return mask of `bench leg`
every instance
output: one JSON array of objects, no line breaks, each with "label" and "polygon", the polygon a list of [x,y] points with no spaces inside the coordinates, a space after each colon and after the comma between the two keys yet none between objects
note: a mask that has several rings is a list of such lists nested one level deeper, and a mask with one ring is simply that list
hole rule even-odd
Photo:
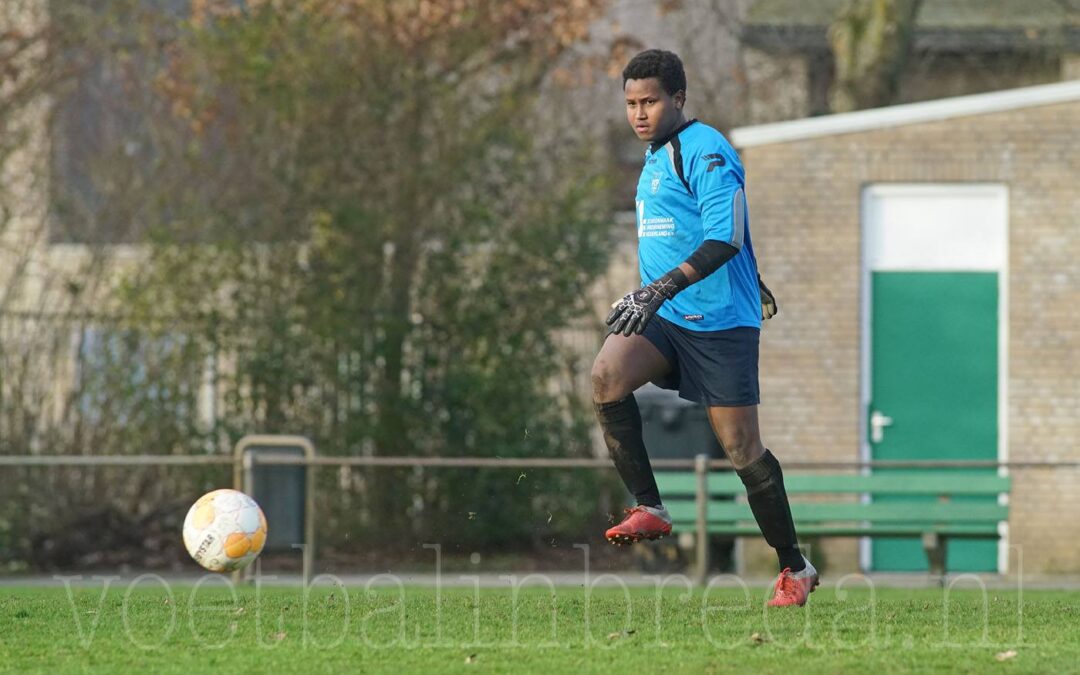
[{"label": "bench leg", "polygon": [[695,457],[696,491],[695,499],[696,511],[695,543],[696,547],[696,572],[697,582],[702,584],[707,580],[709,566],[708,551],[708,504],[709,500],[708,485],[708,455],[700,454]]},{"label": "bench leg", "polygon": [[930,573],[938,577],[939,580],[943,585],[946,571],[945,567],[946,553],[946,539],[942,536],[936,533],[924,533],[922,537],[923,546],[928,560]]},{"label": "bench leg", "polygon": [[709,569],[709,538],[707,533],[705,534],[698,532],[695,537],[695,552],[696,558],[695,571],[696,583],[703,584],[707,581]]}]

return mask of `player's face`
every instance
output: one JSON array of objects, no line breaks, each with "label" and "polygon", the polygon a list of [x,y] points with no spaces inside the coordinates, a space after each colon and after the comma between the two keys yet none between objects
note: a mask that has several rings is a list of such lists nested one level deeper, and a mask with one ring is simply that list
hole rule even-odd
[{"label": "player's face", "polygon": [[638,139],[649,142],[664,138],[676,129],[682,120],[682,107],[686,97],[682,90],[671,95],[666,92],[658,78],[627,79],[624,88],[627,118]]}]

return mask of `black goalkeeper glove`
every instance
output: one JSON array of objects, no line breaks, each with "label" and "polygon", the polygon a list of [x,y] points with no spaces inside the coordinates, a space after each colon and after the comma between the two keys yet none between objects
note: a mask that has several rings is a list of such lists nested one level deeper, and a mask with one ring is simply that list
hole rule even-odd
[{"label": "black goalkeeper glove", "polygon": [[605,321],[611,328],[611,333],[629,335],[642,333],[648,323],[665,301],[670,299],[690,284],[684,273],[677,268],[636,291],[629,293],[614,304],[611,312]]},{"label": "black goalkeeper glove", "polygon": [[778,306],[775,297],[767,286],[763,282],[759,273],[758,278],[762,318],[764,320],[770,319],[778,313]]}]

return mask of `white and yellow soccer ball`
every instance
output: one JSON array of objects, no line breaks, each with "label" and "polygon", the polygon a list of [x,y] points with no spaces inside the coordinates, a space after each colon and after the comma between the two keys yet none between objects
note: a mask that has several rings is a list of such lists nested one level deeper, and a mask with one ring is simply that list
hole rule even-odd
[{"label": "white and yellow soccer ball", "polygon": [[251,563],[260,553],[265,543],[267,532],[267,524],[264,514],[254,499],[239,491],[228,489],[219,489],[205,494],[192,505],[184,521],[183,536],[185,547],[194,560],[203,567],[214,572],[227,572],[242,569]]}]

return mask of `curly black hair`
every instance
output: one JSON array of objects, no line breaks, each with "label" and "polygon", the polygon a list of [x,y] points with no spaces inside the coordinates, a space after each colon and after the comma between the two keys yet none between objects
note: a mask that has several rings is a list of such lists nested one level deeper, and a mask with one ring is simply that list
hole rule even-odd
[{"label": "curly black hair", "polygon": [[632,58],[623,71],[623,87],[629,79],[658,78],[668,95],[673,95],[680,90],[685,91],[687,85],[683,65],[679,57],[673,52],[656,49],[651,49],[639,53]]}]

